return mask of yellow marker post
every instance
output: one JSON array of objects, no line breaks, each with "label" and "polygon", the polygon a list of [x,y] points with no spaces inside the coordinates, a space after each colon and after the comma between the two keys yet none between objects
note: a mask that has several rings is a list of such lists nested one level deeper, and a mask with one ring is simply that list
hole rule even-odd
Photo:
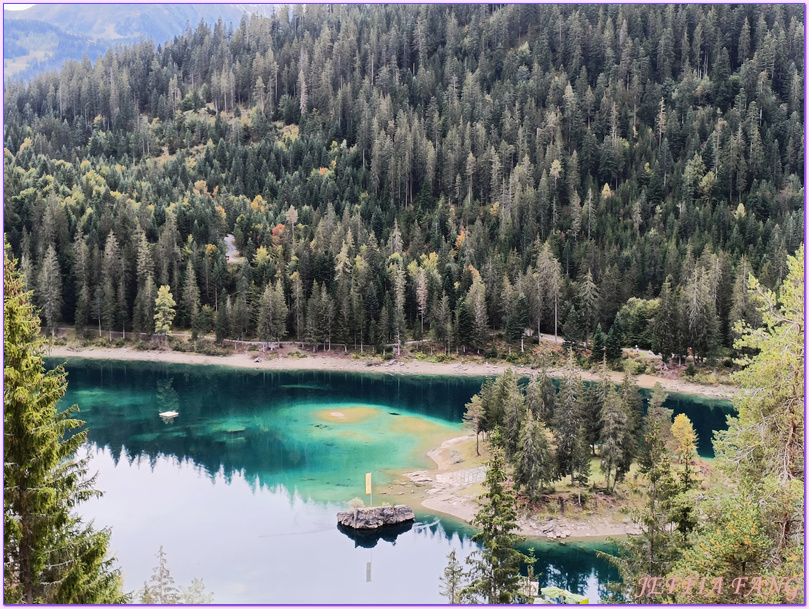
[{"label": "yellow marker post", "polygon": [[370,497],[370,503],[372,506],[372,474],[370,473],[366,473],[366,494],[371,496]]}]

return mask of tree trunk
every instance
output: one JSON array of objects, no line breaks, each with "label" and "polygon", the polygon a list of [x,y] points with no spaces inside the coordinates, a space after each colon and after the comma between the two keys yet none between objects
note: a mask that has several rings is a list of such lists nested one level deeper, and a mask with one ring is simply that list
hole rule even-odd
[{"label": "tree trunk", "polygon": [[[554,342],[558,342],[558,297],[555,297],[554,304]],[[541,341],[541,336],[539,338]]]}]

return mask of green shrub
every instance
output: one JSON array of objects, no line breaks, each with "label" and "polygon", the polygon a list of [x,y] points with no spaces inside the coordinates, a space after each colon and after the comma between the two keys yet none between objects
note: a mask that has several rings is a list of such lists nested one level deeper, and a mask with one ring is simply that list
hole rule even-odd
[{"label": "green shrub", "polygon": [[170,341],[170,348],[174,351],[185,353],[185,352],[189,351],[188,344],[184,341]]},{"label": "green shrub", "polygon": [[690,378],[692,378],[696,375],[697,371],[697,370],[693,363],[690,363],[686,369],[685,368],[684,374]]},{"label": "green shrub", "polygon": [[204,340],[198,340],[196,344],[196,352],[201,354],[213,356],[225,356],[229,354],[229,350],[214,343]]},{"label": "green shrub", "polygon": [[632,374],[637,375],[643,374],[647,372],[648,368],[647,363],[643,361],[637,360],[632,362]]}]

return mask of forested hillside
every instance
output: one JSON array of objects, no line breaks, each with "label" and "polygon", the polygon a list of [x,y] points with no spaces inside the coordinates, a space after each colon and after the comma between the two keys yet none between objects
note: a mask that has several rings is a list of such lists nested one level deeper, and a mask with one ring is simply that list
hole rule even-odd
[{"label": "forested hillside", "polygon": [[[524,327],[562,333],[571,341],[587,342],[593,335],[678,356],[691,348],[699,360],[732,346],[735,321],[759,323],[746,291],[750,272],[772,289],[787,275],[787,257],[803,242],[804,42],[803,8],[798,5],[608,5],[308,6],[271,18],[245,17],[238,28],[199,26],[162,47],[146,42],[124,48],[5,89],[4,229],[49,327],[63,321],[102,329],[153,331],[157,288],[166,284],[177,302],[176,325],[224,337],[293,338],[374,345],[430,335],[454,351],[457,346],[484,350],[497,332],[518,343]],[[232,233],[244,262],[226,260],[227,233]]]}]

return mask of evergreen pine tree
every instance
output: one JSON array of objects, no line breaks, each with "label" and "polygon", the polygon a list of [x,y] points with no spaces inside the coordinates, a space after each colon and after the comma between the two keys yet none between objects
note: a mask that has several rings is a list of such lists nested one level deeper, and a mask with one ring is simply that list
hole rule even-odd
[{"label": "evergreen pine tree", "polygon": [[601,415],[607,390],[611,385],[606,362],[602,361],[599,371],[599,380],[587,386],[580,401],[580,417],[584,431],[584,439],[590,447],[592,455],[596,454],[596,446],[600,440],[602,421]]},{"label": "evergreen pine tree", "polygon": [[640,435],[642,424],[642,411],[643,403],[635,379],[626,368],[619,391],[620,402],[625,414],[626,426],[621,442],[622,455],[616,466],[616,480],[621,481],[629,471],[632,463],[637,455],[640,441]]},{"label": "evergreen pine tree", "polygon": [[501,392],[504,416],[502,435],[507,458],[512,459],[516,454],[519,440],[520,432],[525,420],[525,410],[524,397],[517,383],[516,375],[511,374],[507,384],[505,382]]},{"label": "evergreen pine tree", "polygon": [[606,338],[603,332],[600,324],[599,323],[592,335],[592,340],[590,344],[591,351],[590,360],[593,362],[601,362],[605,355],[605,344]]},{"label": "evergreen pine tree", "polygon": [[66,390],[66,375],[62,367],[46,372],[43,360],[44,344],[39,335],[40,325],[21,276],[6,244],[4,258],[4,603],[121,603],[127,600],[120,588],[122,577],[107,554],[110,530],[96,531],[72,511],[76,505],[98,494],[87,475],[88,460],[75,458],[76,451],[86,440],[86,431],[71,433],[84,423],[71,417],[77,410],[76,405],[60,411],[56,407]]},{"label": "evergreen pine tree", "polygon": [[607,360],[612,363],[620,362],[622,355],[622,349],[621,340],[619,335],[620,333],[614,323],[608,333],[605,340],[605,350],[604,350]]},{"label": "evergreen pine tree", "polygon": [[533,413],[535,418],[542,421],[547,424],[551,422],[554,410],[556,397],[556,391],[553,382],[544,367],[538,374],[531,378],[525,390],[525,400],[526,408]]},{"label": "evergreen pine tree", "polygon": [[206,592],[205,589],[204,582],[198,578],[194,578],[188,586],[180,591],[180,595],[179,604],[192,605],[211,604],[214,600],[214,594]]},{"label": "evergreen pine tree", "polygon": [[573,465],[572,481],[577,485],[577,501],[581,506],[581,487],[589,483],[591,469],[590,446],[587,440],[587,427],[582,422],[573,447],[572,457]]},{"label": "evergreen pine tree", "polygon": [[456,310],[456,323],[457,343],[465,348],[473,344],[473,321],[466,304],[466,300],[460,300]]},{"label": "evergreen pine tree", "polygon": [[273,291],[272,285],[268,283],[264,291],[260,300],[257,327],[257,336],[260,341],[269,342],[273,338],[274,322]]},{"label": "evergreen pine tree", "polygon": [[145,279],[142,287],[140,287],[135,301],[134,314],[134,328],[135,332],[152,334],[154,330],[154,309],[156,297],[156,292],[153,275],[149,274]]},{"label": "evergreen pine tree", "polygon": [[220,344],[228,336],[230,323],[228,315],[229,302],[229,298],[223,288],[218,299],[219,306],[216,313],[215,330],[216,342]]},{"label": "evergreen pine tree", "polygon": [[62,299],[62,282],[58,260],[53,244],[49,244],[38,277],[37,290],[39,302],[41,306],[42,314],[46,322],[46,326],[53,334],[56,323],[61,319]]},{"label": "evergreen pine tree", "polygon": [[476,442],[476,455],[480,457],[479,440],[480,435],[484,430],[482,426],[483,422],[483,409],[481,403],[481,395],[476,393],[466,405],[463,417],[463,423],[465,427],[475,432]]},{"label": "evergreen pine tree", "polygon": [[626,413],[618,393],[610,384],[604,389],[605,397],[601,410],[601,428],[599,446],[599,451],[601,459],[601,470],[605,475],[605,485],[608,490],[614,489],[617,475],[613,479],[613,484],[610,488],[610,475],[616,471],[624,459],[625,439],[627,433],[628,425]]},{"label": "evergreen pine tree", "polygon": [[465,602],[494,604],[508,604],[514,601],[519,589],[519,566],[522,559],[520,554],[514,547],[520,538],[512,532],[517,528],[516,500],[513,489],[507,478],[505,458],[495,433],[491,445],[491,455],[484,483],[485,491],[481,497],[481,506],[472,523],[481,530],[471,539],[482,546],[466,560],[470,566],[470,583],[461,590],[461,597]]},{"label": "evergreen pine tree", "polygon": [[278,279],[273,290],[272,299],[273,321],[271,326],[273,339],[280,340],[284,338],[286,331],[287,318],[289,313],[280,279]]},{"label": "evergreen pine tree", "polygon": [[600,298],[599,290],[593,279],[592,271],[589,269],[579,283],[578,293],[582,324],[584,328],[585,347],[589,346],[589,340],[590,330],[593,326],[594,321],[597,317]]},{"label": "evergreen pine tree", "polygon": [[555,467],[547,429],[543,423],[535,418],[530,410],[525,413],[525,420],[520,430],[517,451],[514,458],[515,466],[515,483],[523,489],[531,502],[537,500],[542,491],[551,485],[556,478],[554,474]]},{"label": "evergreen pine tree", "polygon": [[200,293],[196,278],[196,273],[191,259],[188,259],[182,296],[185,324],[192,329],[192,340],[196,340],[198,333],[198,327],[200,308]]},{"label": "evergreen pine tree", "polygon": [[456,556],[456,551],[453,549],[447,557],[448,563],[444,570],[442,577],[439,579],[442,585],[440,593],[447,598],[449,604],[459,604],[461,601],[460,593],[464,586],[466,578],[462,567]]},{"label": "evergreen pine tree", "polygon": [[580,417],[580,404],[582,389],[581,380],[575,372],[572,361],[569,361],[565,371],[565,375],[560,384],[560,388],[553,420],[553,429],[556,442],[556,466],[559,477],[570,475],[572,484],[577,464],[575,460],[577,454],[576,447],[579,440],[582,424]]},{"label": "evergreen pine tree", "polygon": [[471,344],[478,352],[485,347],[488,340],[488,320],[486,302],[486,290],[485,285],[479,275],[476,275],[467,295],[467,306],[470,313],[472,330],[471,335]]},{"label": "evergreen pine tree", "polygon": [[[619,571],[622,581],[618,587],[616,602],[633,600],[632,593],[638,594],[640,590],[639,581],[641,577],[661,577],[668,573],[682,548],[677,544],[670,524],[672,520],[672,501],[678,490],[671,467],[670,459],[660,434],[660,426],[655,422],[644,439],[649,451],[649,459],[641,464],[640,472],[648,481],[646,492],[646,505],[632,516],[642,532],[618,542],[618,556],[598,552],[599,557],[608,559]],[[643,602],[664,602],[671,599],[662,586],[662,594],[649,598],[643,597]]]},{"label": "evergreen pine tree", "polygon": [[651,447],[646,443],[653,425],[658,425],[658,431],[657,436],[661,439],[665,445],[668,445],[672,437],[671,433],[673,410],[662,406],[668,396],[659,382],[656,382],[654,386],[646,416],[643,420],[642,437],[638,455],[638,462],[641,467],[651,468],[650,459],[652,458],[651,453]]},{"label": "evergreen pine tree", "polygon": [[141,597],[140,602],[144,604],[177,604],[180,600],[180,591],[175,587],[173,577],[168,569],[166,555],[161,544],[157,554],[158,564],[153,569],[153,573],[149,581],[144,583],[144,587],[141,593]]},{"label": "evergreen pine tree", "polygon": [[515,302],[513,309],[506,322],[505,334],[509,342],[515,341],[519,338],[521,346],[521,352],[524,352],[524,335],[529,323],[529,307],[527,299],[521,294]]},{"label": "evergreen pine tree", "polygon": [[654,324],[652,349],[661,355],[662,362],[667,363],[672,355],[677,353],[676,329],[678,324],[678,308],[672,288],[672,278],[668,275],[661,289],[659,297],[660,303]]}]

